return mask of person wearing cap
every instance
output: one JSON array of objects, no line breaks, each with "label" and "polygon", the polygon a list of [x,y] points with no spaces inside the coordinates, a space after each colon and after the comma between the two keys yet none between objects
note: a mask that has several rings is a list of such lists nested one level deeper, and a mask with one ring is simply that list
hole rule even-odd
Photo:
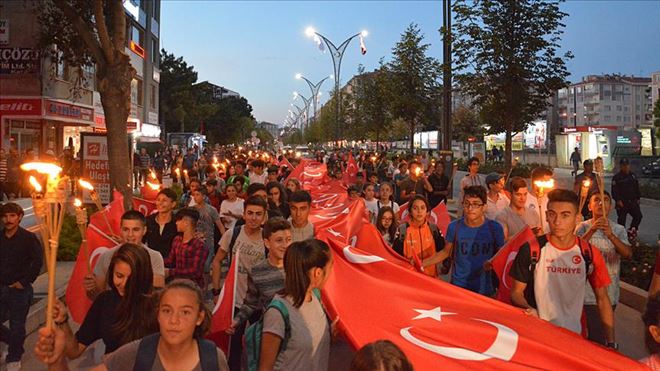
[{"label": "person wearing cap", "polygon": [[186,278],[192,280],[203,289],[206,287],[204,279],[204,266],[210,251],[202,240],[195,237],[196,226],[200,215],[198,211],[192,208],[182,208],[175,214],[175,219],[177,230],[181,235],[175,237],[172,243],[169,255],[165,260],[166,274],[168,281],[177,278]]},{"label": "person wearing cap", "polygon": [[635,236],[642,219],[642,215],[640,207],[640,201],[641,195],[638,181],[636,176],[630,169],[629,159],[623,157],[620,161],[619,171],[612,179],[612,184],[611,189],[617,213],[617,223],[626,227],[627,214],[631,214],[632,219],[629,230],[629,234]]},{"label": "person wearing cap", "polygon": [[486,218],[494,220],[498,213],[509,206],[510,201],[504,190],[505,179],[501,174],[494,172],[487,175],[486,182],[488,188],[487,199],[487,205],[485,213]]},{"label": "person wearing cap", "polygon": [[[4,226],[4,230],[0,232],[0,341],[8,344],[8,353],[5,361],[8,369],[20,369],[20,362],[24,351],[23,347],[26,333],[25,323],[33,296],[32,284],[38,276],[43,263],[43,256],[41,244],[35,234],[19,226],[24,214],[22,207],[16,203],[10,202],[0,207],[0,217]],[[9,329],[2,324],[9,319]]]},{"label": "person wearing cap", "polygon": [[[575,179],[573,191],[578,194],[579,197],[583,197],[582,193],[582,185],[584,181],[589,180],[591,183],[586,196],[588,200],[591,196],[591,195],[599,191],[597,179],[596,175],[593,171],[594,167],[592,159],[588,159],[583,162],[584,170],[581,174],[577,175]],[[585,204],[581,212],[583,216],[584,220],[590,219],[592,215],[588,207],[588,203],[585,202]]]}]

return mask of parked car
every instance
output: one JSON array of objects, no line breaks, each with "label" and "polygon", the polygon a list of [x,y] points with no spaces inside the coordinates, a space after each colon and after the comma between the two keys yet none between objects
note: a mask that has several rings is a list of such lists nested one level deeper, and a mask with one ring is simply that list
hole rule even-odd
[{"label": "parked car", "polygon": [[642,175],[648,177],[660,177],[660,159],[657,159],[643,166],[642,167]]}]

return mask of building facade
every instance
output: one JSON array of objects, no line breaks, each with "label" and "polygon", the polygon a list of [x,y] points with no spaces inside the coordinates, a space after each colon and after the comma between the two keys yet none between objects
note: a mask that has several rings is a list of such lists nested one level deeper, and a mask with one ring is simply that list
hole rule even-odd
[{"label": "building facade", "polygon": [[[37,18],[40,2],[7,1],[0,3],[0,143],[5,150],[13,149],[21,153],[32,148],[37,156],[51,150],[56,155],[60,154],[64,147],[73,147],[74,153],[79,151],[81,132],[105,132],[105,117],[99,94],[95,88],[95,67],[90,66],[79,69],[50,60],[49,53],[39,54],[39,23]],[[158,124],[159,38],[160,0],[126,0],[124,4],[127,21],[127,39],[126,52],[138,74],[131,86],[131,110],[127,123],[128,132],[140,140],[158,140],[160,129]],[[75,82],[81,78],[83,83],[77,86]]]},{"label": "building facade", "polygon": [[648,127],[652,126],[651,115],[651,97],[649,89],[651,84],[651,78],[643,77],[612,75],[591,75],[585,77],[582,81],[571,85],[567,88],[559,90],[557,94],[557,107],[561,126],[566,127],[593,126],[615,127],[625,129]]},{"label": "building facade", "polygon": [[657,101],[660,100],[660,71],[658,71],[651,74],[651,93],[652,107],[654,107]]},{"label": "building facade", "polygon": [[275,140],[279,137],[280,127],[277,125],[269,122],[263,121],[256,124],[256,128],[262,129],[266,131],[272,135]]}]

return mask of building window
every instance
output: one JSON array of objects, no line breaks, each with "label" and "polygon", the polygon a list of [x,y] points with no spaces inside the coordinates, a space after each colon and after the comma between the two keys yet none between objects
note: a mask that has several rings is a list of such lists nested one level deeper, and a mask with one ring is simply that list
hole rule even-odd
[{"label": "building window", "polygon": [[611,121],[611,116],[607,115],[604,116],[604,121],[606,122]]},{"label": "building window", "polygon": [[140,46],[144,46],[144,31],[139,27],[133,24],[131,27],[131,40],[136,43]]},{"label": "building window", "polygon": [[152,58],[152,63],[156,66],[160,65],[159,64],[159,46],[158,39],[154,38],[152,38],[152,52],[151,50]]},{"label": "building window", "polygon": [[617,122],[621,122],[621,116],[616,116],[616,120]]},{"label": "building window", "polygon": [[617,105],[616,107],[617,111],[622,111],[622,106],[621,105]]},{"label": "building window", "polygon": [[143,98],[144,100],[143,91],[143,84],[142,80],[138,79],[137,80],[137,105],[139,106],[143,106]]},{"label": "building window", "polygon": [[611,111],[611,106],[607,105],[604,106],[604,111]]},{"label": "building window", "polygon": [[156,90],[156,86],[152,84],[150,86],[150,108],[153,110],[157,109],[156,108],[156,101],[157,97]]}]

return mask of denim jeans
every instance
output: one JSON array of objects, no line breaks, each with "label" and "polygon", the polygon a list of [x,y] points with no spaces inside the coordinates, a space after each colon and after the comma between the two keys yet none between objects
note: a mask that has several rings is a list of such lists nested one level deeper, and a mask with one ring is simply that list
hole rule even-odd
[{"label": "denim jeans", "polygon": [[[31,285],[22,289],[10,288],[6,286],[0,287],[0,341],[4,342],[8,344],[8,354],[6,359],[6,363],[20,361],[24,351],[24,342],[26,334],[26,328],[25,323],[33,296],[33,289]],[[8,319],[9,321],[9,328],[5,327],[2,323]]]}]

